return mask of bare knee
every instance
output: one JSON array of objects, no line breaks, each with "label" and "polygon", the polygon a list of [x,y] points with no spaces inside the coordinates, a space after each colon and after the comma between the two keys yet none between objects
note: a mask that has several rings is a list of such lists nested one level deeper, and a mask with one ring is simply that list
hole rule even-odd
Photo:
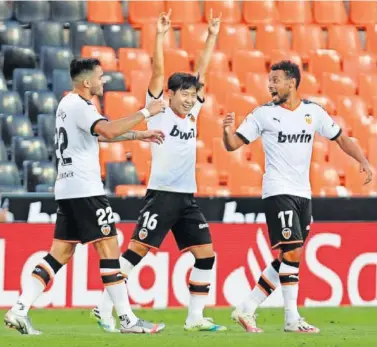
[{"label": "bare knee", "polygon": [[196,259],[211,258],[215,256],[212,243],[208,245],[206,245],[194,247],[190,248],[190,252],[193,254]]},{"label": "bare knee", "polygon": [[94,247],[96,251],[100,258],[101,259],[119,259],[120,255],[120,251],[118,242],[117,237],[110,237],[112,238],[104,239],[100,240],[94,243],[93,244]]},{"label": "bare knee", "polygon": [[130,242],[128,249],[129,249],[136,253],[142,257],[143,257],[149,252],[150,248],[145,245],[135,242]]},{"label": "bare knee", "polygon": [[51,247],[50,252],[50,253],[61,265],[67,264],[72,257],[75,251],[76,245],[75,243],[69,243],[64,241],[58,240],[54,240]]},{"label": "bare knee", "polygon": [[283,253],[283,256],[285,260],[292,262],[300,262],[302,253],[302,247],[300,247],[293,250],[286,252]]}]

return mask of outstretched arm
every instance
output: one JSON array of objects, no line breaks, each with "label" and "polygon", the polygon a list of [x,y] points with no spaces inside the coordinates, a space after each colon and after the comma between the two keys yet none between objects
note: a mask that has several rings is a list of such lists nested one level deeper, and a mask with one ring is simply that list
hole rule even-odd
[{"label": "outstretched arm", "polygon": [[149,91],[154,97],[158,97],[163,90],[164,84],[164,66],[163,43],[164,37],[166,33],[170,28],[170,20],[171,10],[167,13],[161,13],[158,19],[156,30],[156,35],[154,48],[152,68],[152,76],[149,85]]},{"label": "outstretched arm", "polygon": [[165,136],[163,132],[159,130],[150,130],[142,131],[130,130],[132,131],[128,131],[122,135],[119,136],[112,139],[104,138],[106,137],[101,136],[97,139],[101,142],[116,142],[127,141],[138,140],[146,142],[151,142],[159,144],[163,143]]}]

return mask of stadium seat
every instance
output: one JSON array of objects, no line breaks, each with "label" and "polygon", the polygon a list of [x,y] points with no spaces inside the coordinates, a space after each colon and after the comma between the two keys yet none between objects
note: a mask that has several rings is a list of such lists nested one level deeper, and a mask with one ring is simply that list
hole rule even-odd
[{"label": "stadium seat", "polygon": [[197,186],[200,187],[208,186],[210,187],[214,187],[219,185],[219,179],[218,172],[213,164],[203,163],[201,164],[197,164],[196,167],[196,178]]},{"label": "stadium seat", "polygon": [[121,71],[127,79],[131,79],[131,71],[136,70],[140,70],[146,72],[151,71],[151,60],[149,54],[145,50],[134,48],[120,48],[118,52],[119,66],[119,71]]},{"label": "stadium seat", "polygon": [[96,58],[100,60],[101,61],[101,65],[104,71],[116,71],[117,69],[117,65],[116,56],[114,51],[111,47],[95,46],[83,46],[81,52],[81,57],[84,58]]},{"label": "stadium seat", "polygon": [[377,96],[376,85],[377,87],[377,73],[375,74],[371,74],[363,73],[359,75],[359,86],[358,93],[363,99],[366,103],[368,107],[369,110],[372,110],[373,106],[373,97]]},{"label": "stadium seat", "polygon": [[[147,23],[142,26],[141,35],[141,48],[145,50],[152,58],[153,55],[154,45],[156,33],[156,24],[154,23]],[[171,29],[165,34],[163,44],[164,42],[164,48],[166,49],[173,48],[177,48],[177,44],[175,38],[174,31]]]},{"label": "stadium seat", "polygon": [[358,79],[360,73],[377,74],[377,68],[376,57],[370,54],[366,53],[362,53],[357,55],[348,55],[343,58],[343,71],[347,74],[357,83]]},{"label": "stadium seat", "polygon": [[256,40],[256,45],[255,43],[256,49],[261,51],[266,55],[266,59],[269,60],[272,51],[277,49],[286,51],[290,51],[290,45],[287,32],[284,26],[280,24],[270,25],[272,24],[269,24],[258,27],[257,31]]},{"label": "stadium seat", "polygon": [[297,25],[293,26],[292,31],[292,49],[299,54],[304,62],[308,62],[310,55],[317,50],[326,48],[326,44],[324,36],[321,27],[317,25],[311,24],[306,25]]},{"label": "stadium seat", "polygon": [[374,97],[373,98],[373,103],[372,107],[373,111],[372,112],[375,117],[377,117],[377,96],[376,96]]},{"label": "stadium seat", "polygon": [[350,9],[350,22],[358,26],[372,25],[377,23],[377,3],[372,1],[349,1]]},{"label": "stadium seat", "polygon": [[0,72],[0,92],[3,91],[8,91],[7,85],[4,75],[3,76],[2,72]]},{"label": "stadium seat", "polygon": [[50,15],[50,2],[45,1],[41,0],[37,1],[18,1],[14,3],[15,11],[15,18],[20,22],[26,23],[35,22],[41,21],[49,19]]},{"label": "stadium seat", "polygon": [[117,52],[121,48],[126,48],[137,47],[135,30],[134,32],[133,28],[128,24],[124,24],[120,25],[115,24],[111,25],[105,25],[103,28],[103,32],[106,44],[106,45],[111,47]]},{"label": "stadium seat", "polygon": [[127,152],[121,142],[115,142],[113,143],[100,143],[100,149],[99,156],[101,171],[101,176],[104,177],[106,176],[106,164],[110,162],[122,162],[126,160],[127,160]]},{"label": "stadium seat", "polygon": [[263,104],[271,100],[271,96],[269,92],[268,86],[269,82],[267,73],[248,73],[246,76],[245,89],[247,94],[254,96],[257,100],[259,104]]},{"label": "stadium seat", "polygon": [[221,185],[215,186],[210,186],[204,185],[206,186],[198,186],[198,191],[197,195],[201,197],[229,197],[231,194],[230,190],[226,187]]},{"label": "stadium seat", "polygon": [[251,33],[249,29],[246,25],[242,24],[234,24],[232,25],[228,24],[221,27],[218,38],[218,46],[220,50],[231,56],[239,50],[253,50],[253,45]]},{"label": "stadium seat", "polygon": [[367,106],[363,100],[358,96],[340,96],[337,100],[337,113],[345,118],[346,122],[351,128],[351,129],[357,126],[357,123],[360,123],[360,120],[368,114],[368,110]]},{"label": "stadium seat", "polygon": [[281,61],[285,60],[289,60],[295,63],[299,66],[302,71],[303,69],[303,64],[299,54],[293,51],[277,50],[272,50],[270,56],[270,65],[272,65]]},{"label": "stadium seat", "polygon": [[21,188],[20,176],[16,165],[12,162],[2,161],[4,162],[0,162],[0,192],[11,192],[16,189]]},{"label": "stadium seat", "polygon": [[376,120],[371,124],[370,128],[369,135],[368,141],[369,139],[368,150],[368,159],[371,164],[373,167],[377,167],[377,157],[376,153],[377,143],[377,120]]},{"label": "stadium seat", "polygon": [[63,23],[59,22],[49,21],[39,21],[32,24],[32,42],[34,49],[37,54],[40,54],[42,46],[60,47],[64,45],[64,38],[63,36],[64,32],[63,27]]},{"label": "stadium seat", "polygon": [[226,101],[224,107],[224,113],[234,112],[236,116],[236,126],[238,126],[245,117],[249,113],[258,106],[257,100],[252,96],[247,95],[239,93],[229,93],[226,98]]},{"label": "stadium seat", "polygon": [[[344,176],[347,165],[350,163],[351,159],[348,155],[343,152],[343,151],[336,142],[332,141],[329,143],[329,147],[328,158],[329,162],[337,171],[341,176]],[[352,137],[350,139],[356,143],[358,143],[357,139],[356,139]]]},{"label": "stadium seat", "polygon": [[320,141],[314,141],[313,144],[312,159],[311,157],[312,162],[315,162],[321,164],[325,162],[327,158],[327,156],[328,146],[322,142]]},{"label": "stadium seat", "polygon": [[336,103],[325,95],[317,94],[310,94],[312,95],[303,94],[302,97],[303,98],[318,104],[324,108],[330,115],[334,115],[336,112]]},{"label": "stadium seat", "polygon": [[311,3],[305,0],[299,0],[297,1],[281,1],[277,2],[277,7],[279,12],[280,22],[286,25],[307,24],[312,23],[313,19],[311,5]]},{"label": "stadium seat", "polygon": [[266,1],[244,1],[242,10],[243,16],[244,21],[248,24],[252,26],[257,26],[261,24],[273,24],[279,21],[279,14],[276,6],[276,2],[272,0],[268,0]]},{"label": "stadium seat", "polygon": [[343,73],[323,73],[322,77],[321,86],[321,92],[329,97],[334,100],[336,100],[337,96],[346,95],[346,96],[351,95],[355,95],[357,86],[354,82],[350,77]]},{"label": "stadium seat", "polygon": [[147,2],[139,1],[128,1],[128,19],[131,24],[136,25],[141,25],[147,23],[156,23],[157,20],[160,13],[164,11],[164,1],[151,1]]},{"label": "stadium seat", "polygon": [[345,7],[343,1],[313,1],[313,10],[314,18],[315,22],[321,25],[327,26],[333,24],[347,24],[348,18]]},{"label": "stadium seat", "polygon": [[17,136],[33,136],[33,132],[32,127],[30,120],[26,117],[22,115],[9,115],[5,116],[2,116],[1,123],[2,123],[1,128],[2,133],[1,136],[6,146],[11,146],[12,137]]},{"label": "stadium seat", "polygon": [[0,4],[0,21],[10,20],[13,15],[13,3],[8,1],[1,1]]},{"label": "stadium seat", "polygon": [[203,163],[208,163],[211,153],[210,149],[206,148],[205,144],[202,140],[198,139],[197,138],[196,145],[196,163],[200,164]]},{"label": "stadium seat", "polygon": [[127,161],[128,162],[115,162],[107,163],[106,168],[106,182],[105,184],[106,188],[113,192],[115,191],[116,186],[129,184],[132,185],[139,185],[140,183],[138,178],[136,169],[135,165],[131,162]]},{"label": "stadium seat", "polygon": [[170,9],[172,9],[171,20],[173,27],[182,27],[187,24],[198,23],[202,22],[203,17],[201,13],[200,3],[199,0],[193,0],[189,1],[185,1],[181,2],[173,1],[165,1],[165,13]]},{"label": "stadium seat", "polygon": [[[221,113],[222,110],[221,110],[217,101],[214,95],[209,93],[206,93],[205,96],[205,102],[202,107],[201,109],[201,113],[199,114],[204,114],[209,116],[218,117]],[[200,119],[201,115],[199,118]]]},{"label": "stadium seat", "polygon": [[71,23],[70,32],[70,42],[73,53],[75,56],[79,56],[81,53],[81,48],[84,46],[105,46],[105,41],[102,29],[98,24],[85,22],[75,22]]},{"label": "stadium seat", "polygon": [[181,48],[187,51],[189,55],[190,59],[193,59],[198,51],[202,51],[206,40],[208,35],[208,25],[199,23],[197,24],[188,24],[183,26],[181,30]]},{"label": "stadium seat", "polygon": [[142,107],[137,99],[137,98],[129,93],[123,92],[108,92],[104,94],[104,114],[111,120],[115,120],[126,116],[138,111]]},{"label": "stadium seat", "polygon": [[73,58],[72,52],[69,48],[55,47],[42,47],[40,57],[40,66],[46,77],[48,83],[51,83],[52,79],[52,74],[54,69],[69,69],[70,63]]},{"label": "stadium seat", "polygon": [[63,97],[64,92],[72,90],[72,83],[69,72],[67,69],[54,69],[52,73],[52,81],[53,91],[58,101]]},{"label": "stadium seat", "polygon": [[322,74],[324,72],[328,72],[337,73],[341,72],[341,59],[339,55],[336,51],[332,50],[324,50],[320,49],[310,54],[309,72],[314,74],[318,80],[321,80]]},{"label": "stadium seat", "polygon": [[104,92],[115,91],[127,91],[126,84],[123,74],[120,72],[105,72],[103,78],[105,82],[104,87]]},{"label": "stadium seat", "polygon": [[377,55],[377,24],[373,25],[368,26],[367,31],[366,49],[369,53]]},{"label": "stadium seat", "polygon": [[[207,72],[213,71],[222,72],[222,71],[226,73],[230,72],[229,63],[229,57],[224,53],[220,51],[214,51],[211,56],[211,57],[207,70]],[[201,56],[202,52],[203,51],[198,51],[196,55],[196,57],[195,66],[196,66]]]},{"label": "stadium seat", "polygon": [[115,193],[117,196],[126,197],[144,197],[148,188],[144,185],[119,185],[115,187]]},{"label": "stadium seat", "polygon": [[329,187],[335,187],[340,185],[340,179],[337,171],[332,165],[328,164],[324,164],[312,163],[310,169],[310,181],[313,195],[320,196],[322,189]]},{"label": "stadium seat", "polygon": [[137,169],[137,173],[140,181],[144,184],[148,183],[149,173],[150,175],[151,155],[150,144],[145,142],[135,141],[133,145],[132,152],[132,161],[135,165]]},{"label": "stadium seat", "polygon": [[226,97],[229,93],[236,92],[240,92],[241,88],[240,83],[238,79],[234,74],[230,73],[226,73],[210,72],[208,76],[207,84],[208,92],[214,94],[221,108],[224,104]]},{"label": "stadium seat", "polygon": [[6,91],[4,92],[0,91],[0,114],[10,115],[13,114],[21,114],[23,110],[22,106],[22,102],[18,93],[16,92],[10,91]]},{"label": "stadium seat", "polygon": [[213,141],[215,137],[222,137],[222,119],[217,116],[205,114],[201,114],[198,120],[199,138],[201,140],[204,142],[206,148],[212,149]]},{"label": "stadium seat", "polygon": [[51,162],[33,161],[24,161],[23,166],[23,177],[24,187],[26,191],[31,192],[36,192],[37,185],[45,185],[52,188],[55,184],[56,174],[56,170],[54,166]]},{"label": "stadium seat", "polygon": [[12,159],[16,164],[19,170],[22,170],[23,162],[27,160],[36,161],[48,161],[48,152],[45,144],[42,138],[36,137],[23,137],[15,136],[12,138],[11,147]]},{"label": "stadium seat", "polygon": [[358,32],[354,26],[350,25],[333,25],[328,28],[328,48],[335,50],[342,56],[346,55],[350,53],[358,53],[362,50]]},{"label": "stadium seat", "polygon": [[[0,162],[5,161],[9,160],[8,159],[7,150],[6,152],[6,147],[2,139],[0,137]],[[1,128],[1,124],[0,126]]]},{"label": "stadium seat", "polygon": [[25,93],[24,97],[25,113],[29,118],[32,124],[36,124],[37,120],[38,114],[55,114],[58,104],[58,103],[53,92],[47,91],[41,91],[43,92],[35,91],[29,91]]},{"label": "stadium seat", "polygon": [[74,1],[74,0],[68,1],[53,1],[50,3],[51,7],[51,19],[57,21],[66,22],[70,22],[81,21],[86,20],[86,3],[82,1],[78,0]]},{"label": "stadium seat", "polygon": [[30,48],[13,46],[7,45],[2,45],[2,51],[4,55],[3,68],[5,78],[8,80],[12,79],[14,69],[19,68],[35,68],[37,65],[37,59],[34,51]]},{"label": "stadium seat", "polygon": [[262,140],[260,138],[250,144],[249,146],[245,147],[246,148],[246,152],[245,153],[252,163],[253,162],[259,164],[262,169],[265,167],[265,155],[264,153]]},{"label": "stadium seat", "polygon": [[28,36],[24,34],[24,30],[21,28],[20,24],[16,21],[6,21],[4,22],[0,22],[0,45],[25,46],[29,46],[30,42]]},{"label": "stadium seat", "polygon": [[336,124],[338,124],[344,133],[347,134],[349,133],[349,127],[346,121],[343,117],[338,115],[339,116],[332,115],[331,117]]},{"label": "stadium seat", "polygon": [[208,22],[211,9],[213,12],[213,17],[218,17],[221,12],[223,17],[221,19],[222,23],[240,23],[242,18],[241,17],[241,10],[239,2],[235,1],[204,1],[204,7],[205,21]]},{"label": "stadium seat", "polygon": [[312,74],[306,71],[302,71],[301,74],[301,80],[300,84],[299,89],[298,88],[299,93],[310,94],[317,94],[319,90],[319,84],[315,76]]},{"label": "stadium seat", "polygon": [[174,49],[170,48],[172,49],[165,49],[164,53],[165,73],[166,79],[176,72],[190,72],[190,65],[189,58],[187,52],[181,49]]},{"label": "stadium seat", "polygon": [[260,188],[262,185],[263,170],[261,168],[259,164],[255,163],[245,162],[242,161],[234,166],[232,170],[229,179],[229,187],[231,191],[233,196],[246,196],[250,194],[250,193],[246,187],[251,187]]},{"label": "stadium seat", "polygon": [[55,142],[54,138],[55,130],[55,121],[56,117],[55,114],[38,114],[37,121],[37,132],[38,136],[44,139],[47,148],[50,153],[54,151],[55,149]]},{"label": "stadium seat", "polygon": [[130,90],[132,94],[136,97],[140,104],[141,105],[145,105],[146,95],[148,88],[148,87],[152,73],[151,70],[147,71],[138,70],[135,70],[131,71],[131,77]]},{"label": "stadium seat", "polygon": [[41,70],[37,69],[30,69],[16,68],[13,72],[13,90],[18,91],[22,99],[26,91],[42,91],[47,90],[47,81],[45,76]]},{"label": "stadium seat", "polygon": [[247,50],[239,50],[234,53],[232,61],[232,71],[236,74],[240,81],[242,85],[245,85],[246,77],[247,73],[253,72],[256,73],[266,73],[266,63],[264,54],[262,52],[255,50],[251,51]]},{"label": "stadium seat", "polygon": [[120,24],[124,22],[121,5],[120,1],[116,1],[87,1],[87,15],[88,21],[100,24]]}]

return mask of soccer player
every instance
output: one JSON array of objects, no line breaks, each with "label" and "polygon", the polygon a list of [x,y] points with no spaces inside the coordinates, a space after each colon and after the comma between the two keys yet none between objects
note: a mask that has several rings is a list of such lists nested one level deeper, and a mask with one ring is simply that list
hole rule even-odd
[{"label": "soccer player", "polygon": [[263,272],[257,284],[241,305],[232,312],[232,318],[249,332],[263,332],[256,326],[255,311],[262,303],[278,286],[282,284],[285,312],[285,331],[290,332],[319,333],[319,329],[307,323],[300,315],[297,308],[299,277],[299,268],[303,246],[310,230],[312,210],[309,174],[313,143],[315,132],[337,143],[343,151],[360,163],[360,170],[366,173],[365,183],[370,183],[372,176],[371,167],[358,146],[353,143],[322,107],[315,103],[300,98],[297,92],[300,82],[300,71],[297,65],[289,61],[281,61],[271,67],[269,78],[269,88],[272,98],[271,102],[257,108],[247,116],[238,129],[234,132],[234,113],[227,114],[223,122],[223,140],[227,151],[233,151],[261,137],[266,157],[265,174],[263,180],[263,198],[270,241],[273,249],[280,249],[280,255]]},{"label": "soccer player", "polygon": [[161,100],[151,103],[145,108],[127,117],[111,122],[101,115],[90,101],[94,95],[101,96],[103,93],[103,72],[99,60],[95,59],[72,60],[70,67],[70,73],[74,87],[72,91],[61,100],[56,113],[55,141],[58,172],[55,185],[55,198],[58,206],[54,237],[50,251],[33,270],[29,283],[15,305],[5,314],[4,321],[7,326],[16,329],[23,334],[39,335],[41,332],[33,328],[28,317],[29,308],[35,302],[57,273],[72,258],[77,243],[92,243],[100,258],[100,270],[103,283],[115,307],[120,320],[122,333],[154,333],[164,329],[164,324],[154,324],[138,319],[130,308],[126,286],[120,269],[119,252],[113,213],[105,194],[100,172],[98,136],[103,141],[114,141],[139,138],[159,143],[163,142],[163,132],[154,129],[144,132],[134,132],[129,130],[147,118],[152,117],[164,110],[165,106]]},{"label": "soccer player", "polygon": [[[202,317],[211,283],[215,256],[208,224],[193,196],[197,189],[195,177],[197,123],[200,110],[204,101],[203,85],[206,71],[220,27],[220,17],[214,19],[211,12],[205,48],[200,58],[194,75],[180,72],[170,76],[167,83],[168,87],[169,104],[164,113],[160,113],[148,121],[148,129],[161,129],[166,134],[165,143],[159,146],[152,144],[152,162],[151,173],[147,191],[137,224],[127,250],[121,255],[122,273],[127,277],[133,269],[151,249],[158,249],[168,232],[172,230],[180,251],[190,251],[195,258],[195,263],[189,279],[190,300],[184,329],[188,331],[213,331],[226,330],[226,328],[215,324],[212,320]],[[163,40],[170,27],[170,12],[160,14],[158,21],[153,59],[153,70],[146,98],[146,106],[153,100],[159,100],[163,98],[164,78]],[[106,289],[101,304],[92,311],[99,320],[99,324],[107,331],[113,330],[112,321],[112,303]]]}]

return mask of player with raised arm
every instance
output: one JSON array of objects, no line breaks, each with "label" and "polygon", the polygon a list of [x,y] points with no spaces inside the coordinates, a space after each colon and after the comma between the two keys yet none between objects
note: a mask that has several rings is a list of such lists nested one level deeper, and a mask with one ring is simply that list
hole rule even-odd
[{"label": "player with raised arm", "polygon": [[281,284],[283,293],[285,312],[285,331],[290,332],[319,333],[319,329],[307,323],[300,315],[297,308],[299,277],[299,268],[303,246],[310,230],[312,211],[309,173],[315,132],[337,143],[343,151],[360,163],[360,170],[366,173],[365,185],[372,180],[372,170],[361,149],[347,136],[322,107],[315,103],[300,98],[297,92],[300,82],[300,71],[297,65],[289,61],[282,61],[272,66],[269,77],[269,90],[272,96],[272,101],[257,108],[248,115],[236,131],[234,131],[235,118],[233,113],[227,114],[223,123],[223,140],[227,151],[233,151],[261,137],[266,158],[262,198],[264,203],[270,241],[273,249],[280,249],[280,255],[263,272],[257,284],[241,305],[233,311],[232,318],[249,332],[263,332],[256,325],[255,311],[270,294]]},{"label": "player with raised arm", "polygon": [[92,243],[100,258],[100,270],[102,281],[114,305],[120,320],[122,333],[156,333],[164,328],[164,324],[153,324],[142,320],[135,316],[130,307],[126,286],[120,269],[119,248],[112,210],[105,194],[100,172],[98,139],[105,141],[120,141],[137,138],[162,143],[164,136],[161,131],[154,129],[144,132],[134,132],[130,130],[139,123],[154,116],[164,110],[165,104],[161,101],[155,101],[140,111],[116,121],[107,121],[90,101],[94,95],[101,96],[103,93],[103,72],[99,60],[95,59],[72,60],[69,67],[74,89],[60,101],[57,109],[55,134],[57,165],[57,176],[55,186],[55,197],[57,204],[57,217],[53,242],[49,253],[35,266],[27,285],[15,305],[5,314],[4,321],[6,326],[16,329],[23,334],[39,335],[41,332],[33,328],[28,317],[28,311],[61,268],[72,258],[77,243]]},{"label": "player with raised arm", "polygon": [[[169,231],[172,230],[180,251],[190,251],[195,258],[195,263],[189,279],[190,300],[184,329],[188,331],[215,331],[226,330],[226,328],[215,324],[210,318],[203,317],[203,312],[207,299],[212,279],[212,271],[215,261],[215,256],[208,224],[193,196],[197,189],[195,176],[196,156],[196,141],[198,116],[204,100],[203,86],[207,68],[215,45],[220,26],[220,17],[214,19],[211,12],[206,43],[194,75],[178,72],[170,76],[167,83],[168,87],[169,104],[164,113],[160,113],[148,121],[148,129],[161,129],[166,134],[165,143],[159,146],[152,144],[152,165],[148,189],[138,221],[128,248],[122,255],[121,260],[123,273],[128,276],[133,269],[151,249],[158,249]],[[159,100],[163,98],[164,75],[163,39],[170,26],[170,12],[159,15],[153,59],[153,71],[146,97],[146,106],[153,100]],[[111,319],[113,305],[106,290],[102,302],[93,311],[103,328],[112,330]]]}]

